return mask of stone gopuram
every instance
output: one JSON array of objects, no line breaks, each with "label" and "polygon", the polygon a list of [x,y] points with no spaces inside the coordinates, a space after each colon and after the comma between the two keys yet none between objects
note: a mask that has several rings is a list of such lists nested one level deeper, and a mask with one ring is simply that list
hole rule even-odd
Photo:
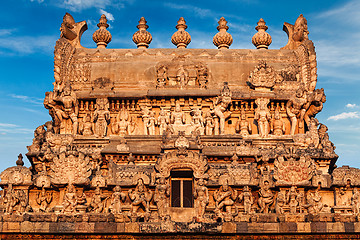
[{"label": "stone gopuram", "polygon": [[180,17],[171,40],[177,49],[148,49],[152,39],[145,19],[141,18],[133,39],[138,49],[107,49],[111,39],[106,17],[101,16],[97,31],[92,35],[97,47],[92,49],[81,47],[80,37],[87,28],[86,22],[76,22],[70,14],[66,14],[60,27],[61,34],[54,51],[54,90],[46,93],[44,105],[53,119],[35,129],[33,142],[26,155],[31,164],[30,168],[24,167],[23,156],[19,155],[16,165],[1,172],[0,223],[1,236],[6,239],[13,237],[48,239],[64,237],[95,239],[96,234],[124,239],[152,234],[151,239],[161,238],[171,234],[180,238],[185,237],[211,239],[220,236],[239,239],[251,238],[252,234],[266,238],[297,234],[296,237],[305,239],[314,234],[334,237],[343,234],[357,236],[360,231],[360,170],[345,166],[337,168],[335,164],[338,157],[327,133],[327,127],[316,119],[326,100],[324,89],[317,89],[317,65],[314,44],[308,37],[307,21],[301,14],[294,24],[284,23],[284,30],[288,36],[288,44],[280,49],[268,50],[272,41],[263,19],[259,20],[253,40],[256,50],[229,49],[233,40],[228,31],[227,21],[221,17],[213,43],[219,49],[186,49],[191,40],[185,20]]}]

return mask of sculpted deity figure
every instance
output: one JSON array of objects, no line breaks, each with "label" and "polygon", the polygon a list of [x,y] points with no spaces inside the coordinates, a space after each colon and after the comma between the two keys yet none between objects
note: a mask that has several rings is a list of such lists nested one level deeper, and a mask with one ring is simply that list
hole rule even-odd
[{"label": "sculpted deity figure", "polygon": [[166,130],[169,123],[170,122],[169,117],[169,113],[162,108],[160,111],[159,115],[157,119],[157,124],[159,127],[159,134],[162,135],[163,135]]},{"label": "sculpted deity figure", "polygon": [[296,186],[292,186],[288,192],[287,193],[286,198],[289,205],[291,215],[297,213],[297,206],[299,205],[298,198],[298,194]]},{"label": "sculpted deity figure", "polygon": [[98,98],[96,101],[96,109],[94,113],[95,131],[95,135],[99,137],[105,137],[107,134],[108,125],[110,122],[110,118],[109,103],[107,98]]},{"label": "sculpted deity figure", "polygon": [[285,132],[285,125],[281,118],[279,107],[275,109],[274,117],[271,122],[271,130],[274,135],[279,136],[283,135]]},{"label": "sculpted deity figure", "polygon": [[169,201],[170,191],[170,186],[167,182],[166,184],[166,180],[164,177],[160,177],[156,186],[154,196],[154,201],[156,204],[158,209],[158,213],[161,220],[164,221],[166,218],[168,214]]},{"label": "sculpted deity figure", "polygon": [[[75,135],[77,134],[78,126],[78,104],[76,95],[71,89],[71,87],[68,83],[64,88],[60,95],[53,95],[53,100],[60,102],[63,104],[63,108],[55,108],[55,113],[60,123],[60,133],[68,134],[71,133]],[[69,132],[65,122],[63,120],[65,119],[69,119],[71,120],[73,125],[72,128],[72,132]]]},{"label": "sculpted deity figure", "polygon": [[144,107],[140,110],[142,110],[142,116],[144,129],[143,132],[144,135],[148,135],[148,129],[149,121],[150,113],[150,109],[148,107]]},{"label": "sculpted deity figure", "polygon": [[351,198],[351,200],[352,210],[353,214],[358,215],[360,214],[360,194],[357,188],[355,187],[353,190],[353,194]]},{"label": "sculpted deity figure", "polygon": [[83,120],[80,124],[79,128],[79,132],[84,136],[91,136],[93,133],[93,123],[92,123],[90,114],[86,114],[83,119]]},{"label": "sculpted deity figure", "polygon": [[178,70],[176,75],[176,79],[181,88],[185,87],[188,83],[189,79],[189,75],[187,71],[185,70],[183,65],[180,65],[180,66]]},{"label": "sculpted deity figure", "polygon": [[244,202],[244,213],[247,214],[251,214],[252,212],[251,208],[253,204],[254,203],[253,198],[250,187],[248,186],[244,186],[243,191],[239,196],[239,200]]},{"label": "sculpted deity figure", "polygon": [[269,213],[269,208],[272,203],[273,203],[274,199],[274,195],[270,189],[270,184],[268,181],[264,181],[264,183],[260,190],[259,191],[259,196],[258,203],[260,207],[260,212],[263,213]]},{"label": "sculpted deity figure", "polygon": [[112,194],[109,209],[109,211],[114,214],[119,214],[122,212],[122,208],[121,206],[123,201],[124,203],[126,196],[126,194],[122,192],[121,191],[121,187],[117,185],[118,186],[115,186],[113,190],[114,191]]},{"label": "sculpted deity figure", "polygon": [[[229,185],[228,183],[228,179],[225,179],[225,180],[222,185],[219,189],[215,191],[213,196],[215,201],[215,210],[214,210],[218,217],[222,218],[226,221],[231,221],[232,217],[232,206],[233,206],[238,195],[237,191],[232,189]],[[225,212],[224,210],[225,207]]]},{"label": "sculpted deity figure", "polygon": [[314,214],[321,212],[322,208],[323,210],[324,205],[322,202],[322,197],[319,192],[318,188],[313,192],[309,192],[307,196],[308,210],[309,213]]},{"label": "sculpted deity figure", "polygon": [[157,122],[155,116],[155,112],[153,111],[149,111],[149,113],[147,121],[147,126],[146,124],[147,132],[146,130],[145,135],[155,135],[155,125],[157,125]]},{"label": "sculpted deity figure", "polygon": [[181,108],[179,103],[177,102],[175,107],[175,111],[172,112],[171,115],[170,121],[172,125],[172,127],[175,132],[178,132],[179,126],[181,126],[185,124],[185,116],[184,112],[182,112]]},{"label": "sculpted deity figure", "polygon": [[275,210],[277,214],[284,214],[284,208],[286,204],[286,199],[284,193],[280,191],[281,192],[278,192],[276,199],[275,206]]},{"label": "sculpted deity figure", "polygon": [[100,187],[97,187],[94,192],[94,194],[90,203],[89,206],[92,212],[98,213],[102,213],[104,210],[105,206],[105,202],[107,198],[107,196],[102,194],[101,191]]},{"label": "sculpted deity figure", "polygon": [[255,110],[255,114],[254,119],[257,121],[259,132],[260,137],[267,137],[267,136],[269,132],[269,120],[271,119],[271,115],[269,110],[267,106],[269,102],[269,99],[265,98],[259,98],[255,100],[257,107]]},{"label": "sculpted deity figure", "polygon": [[208,73],[208,69],[204,66],[200,64],[196,66],[198,70],[197,73],[197,78],[199,79],[197,79],[199,83],[199,86],[202,88],[206,88]]},{"label": "sculpted deity figure", "polygon": [[131,120],[128,112],[126,109],[122,109],[118,114],[116,118],[116,122],[113,124],[112,128],[113,134],[117,134],[122,137],[129,134],[133,132],[134,128],[134,126]]},{"label": "sculpted deity figure", "polygon": [[205,180],[202,178],[200,178],[197,182],[197,184],[195,188],[194,189],[194,197],[195,201],[194,205],[196,213],[197,219],[198,221],[202,221],[205,219],[204,218],[206,207],[207,206],[209,202],[209,198],[208,189],[205,185]]},{"label": "sculpted deity figure", "polygon": [[286,111],[291,121],[291,126],[290,135],[294,135],[296,130],[296,127],[299,120],[299,128],[303,128],[303,121],[306,110],[304,106],[307,102],[307,96],[305,91],[301,86],[296,92],[295,96],[294,96],[287,102],[286,107]]},{"label": "sculpted deity figure", "polygon": [[75,212],[75,208],[77,204],[77,199],[74,185],[70,184],[67,187],[66,192],[64,196],[64,199],[62,204],[63,206],[63,212],[66,213],[71,213]]},{"label": "sculpted deity figure", "polygon": [[167,79],[167,68],[163,65],[161,65],[157,70],[157,88],[162,88],[166,85]]},{"label": "sculpted deity figure", "polygon": [[11,214],[13,213],[14,207],[18,204],[18,200],[16,196],[16,194],[12,186],[12,184],[9,184],[8,188],[4,197],[5,211],[6,213]]},{"label": "sculpted deity figure", "polygon": [[145,214],[148,215],[150,214],[150,202],[151,200],[153,195],[151,191],[147,189],[142,178],[139,178],[137,184],[137,185],[134,191],[131,188],[128,192],[129,197],[132,202],[131,205],[131,210],[130,212],[131,216],[138,216],[138,211],[140,207],[144,208]]},{"label": "sculpted deity figure", "polygon": [[218,96],[214,102],[214,111],[213,109],[214,114],[218,117],[220,121],[219,120],[220,125],[216,124],[215,131],[215,135],[222,134],[226,133],[225,132],[225,121],[231,114],[231,112],[226,110],[231,102],[231,96],[232,96],[227,82],[224,82],[224,86],[219,97]]},{"label": "sculpted deity figure", "polygon": [[204,121],[202,116],[201,111],[200,109],[195,109],[193,112],[193,114],[191,124],[193,131],[192,129],[192,133],[194,133],[198,132],[198,134],[203,135],[204,135],[204,127],[203,123]]},{"label": "sculpted deity figure", "polygon": [[213,135],[215,125],[214,123],[214,119],[210,111],[208,111],[207,113],[206,111],[205,118],[205,123],[204,121],[205,127],[205,134],[208,135]]},{"label": "sculpted deity figure", "polygon": [[49,207],[52,200],[53,196],[51,192],[46,192],[45,188],[43,187],[41,191],[37,195],[36,201],[39,206],[40,204],[39,211],[40,212],[47,212],[49,211]]},{"label": "sculpted deity figure", "polygon": [[299,207],[299,213],[304,213],[305,211],[306,204],[305,203],[305,197],[303,192],[298,192],[296,197]]},{"label": "sculpted deity figure", "polygon": [[236,125],[235,129],[238,134],[239,132],[241,136],[245,137],[249,135],[252,131],[251,125],[249,121],[247,120],[244,108],[241,109],[241,114],[237,122],[236,121]]},{"label": "sculpted deity figure", "polygon": [[327,126],[323,124],[320,124],[319,127],[318,131],[319,141],[319,148],[323,149],[324,151],[328,153],[332,153],[335,149],[334,145],[333,144],[329,139],[329,136],[327,132],[328,130]]}]

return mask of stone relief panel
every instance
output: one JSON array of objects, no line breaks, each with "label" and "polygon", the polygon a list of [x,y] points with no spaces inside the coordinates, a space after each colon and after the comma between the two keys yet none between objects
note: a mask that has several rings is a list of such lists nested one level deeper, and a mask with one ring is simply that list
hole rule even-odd
[{"label": "stone relief panel", "polygon": [[158,63],[156,67],[156,75],[157,81],[156,88],[178,88],[182,89],[193,88],[206,88],[209,80],[209,71],[205,64],[200,62],[191,61],[184,57],[176,57],[171,61]]},{"label": "stone relief panel", "polygon": [[295,185],[297,186],[310,185],[310,181],[314,174],[315,168],[315,164],[313,160],[309,157],[301,156],[299,160],[297,160],[290,158],[286,160],[282,156],[278,156],[274,162],[275,169],[274,173],[274,177],[277,181],[276,184],[277,186],[288,185]]}]

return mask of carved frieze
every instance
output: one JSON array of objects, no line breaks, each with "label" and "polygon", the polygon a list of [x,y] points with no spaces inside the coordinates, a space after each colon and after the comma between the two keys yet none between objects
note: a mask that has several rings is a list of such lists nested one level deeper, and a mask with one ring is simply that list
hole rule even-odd
[{"label": "carved frieze", "polygon": [[359,186],[360,184],[360,169],[354,168],[347,166],[341,166],[343,167],[336,168],[333,172],[332,174],[333,178],[333,185],[344,186],[350,184],[354,186]]},{"label": "carved frieze", "polygon": [[295,185],[300,186],[305,185],[309,185],[311,179],[314,175],[315,165],[313,160],[309,157],[301,156],[299,160],[294,159],[290,157],[287,161],[281,156],[275,160],[274,165],[275,166],[274,177],[277,181],[276,184],[277,186],[290,185]]},{"label": "carved frieze", "polygon": [[207,67],[204,63],[195,61],[191,61],[183,57],[175,57],[172,61],[162,62],[158,63],[156,67],[157,81],[156,88],[179,88],[183,89],[190,88],[206,88],[209,78],[209,71]]}]

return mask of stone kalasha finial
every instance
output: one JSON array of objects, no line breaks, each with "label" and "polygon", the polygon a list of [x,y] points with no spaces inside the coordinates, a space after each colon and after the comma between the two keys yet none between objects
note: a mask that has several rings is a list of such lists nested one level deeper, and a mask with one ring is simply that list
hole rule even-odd
[{"label": "stone kalasha finial", "polygon": [[107,29],[110,26],[107,24],[107,20],[105,15],[103,14],[100,19],[99,23],[96,25],[100,28],[98,30],[94,32],[93,37],[93,41],[96,43],[98,48],[106,48],[107,44],[111,41],[112,37],[110,33]]},{"label": "stone kalasha finial", "polygon": [[147,31],[148,25],[146,24],[147,22],[144,17],[141,17],[139,21],[139,25],[137,25],[138,31],[134,33],[132,40],[136,44],[139,49],[147,49],[152,40],[152,35]]},{"label": "stone kalasha finial", "polygon": [[252,42],[257,48],[258,49],[265,48],[263,49],[268,49],[268,46],[272,43],[272,39],[270,35],[266,32],[265,31],[269,28],[264,24],[266,24],[264,20],[261,18],[257,24],[259,24],[254,28],[258,31],[252,38]]},{"label": "stone kalasha finial", "polygon": [[21,153],[18,155],[18,160],[16,161],[16,165],[19,166],[23,166],[24,164],[23,159],[22,161],[23,157]]},{"label": "stone kalasha finial", "polygon": [[176,27],[179,30],[173,34],[171,40],[173,44],[177,46],[177,48],[186,48],[187,46],[191,41],[191,37],[189,33],[184,30],[187,28],[186,22],[182,16],[178,21]]},{"label": "stone kalasha finial", "polygon": [[226,31],[230,28],[227,26],[227,22],[224,17],[221,17],[219,21],[218,22],[219,26],[217,28],[218,32],[219,31],[213,38],[213,44],[219,48],[217,49],[228,49],[231,44],[232,44],[233,40],[232,36]]}]

